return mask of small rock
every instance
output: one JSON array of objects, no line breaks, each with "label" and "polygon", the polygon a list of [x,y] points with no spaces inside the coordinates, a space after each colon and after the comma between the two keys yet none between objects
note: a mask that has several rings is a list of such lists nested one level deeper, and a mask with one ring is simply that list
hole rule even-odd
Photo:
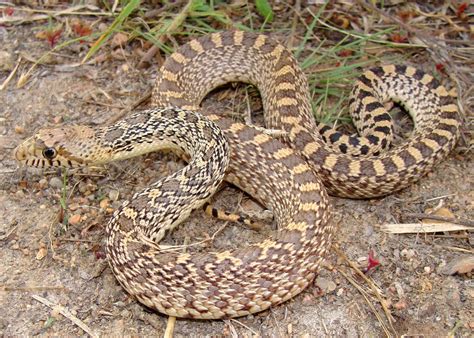
[{"label": "small rock", "polygon": [[92,277],[87,271],[83,270],[79,270],[79,277],[84,280],[88,281],[91,280]]},{"label": "small rock", "polygon": [[411,249],[403,249],[400,253],[401,257],[407,257],[405,258],[410,259],[414,257],[415,257],[416,253],[415,254],[415,250]]},{"label": "small rock", "polygon": [[61,178],[57,177],[52,177],[49,182],[49,186],[53,188],[61,189],[63,185],[63,182]]},{"label": "small rock", "polygon": [[110,200],[115,201],[117,201],[119,197],[119,191],[117,190],[111,190],[108,195]]},{"label": "small rock", "polygon": [[402,286],[399,282],[395,282],[394,284],[397,294],[399,297],[403,297],[404,295],[404,290]]},{"label": "small rock", "polygon": [[41,243],[41,245],[36,255],[36,260],[41,260],[47,255],[48,251],[46,245],[43,244],[45,243]]},{"label": "small rock", "polygon": [[448,275],[461,274],[465,274],[470,272],[474,270],[474,256],[458,256],[452,260],[441,269],[440,270],[441,273]]},{"label": "small rock", "polygon": [[318,277],[316,280],[316,284],[320,289],[324,291],[324,293],[328,293],[332,292],[336,289],[337,285],[331,280],[327,279],[323,277]]},{"label": "small rock", "polygon": [[78,187],[79,192],[82,192],[80,193],[85,194],[88,190],[87,183],[83,182],[81,182]]},{"label": "small rock", "polygon": [[20,126],[16,125],[14,128],[15,133],[20,134],[24,134],[25,130],[22,126]]},{"label": "small rock", "polygon": [[13,70],[15,66],[14,58],[13,54],[6,51],[0,51],[0,71],[8,71],[8,72]]},{"label": "small rock", "polygon": [[400,310],[404,310],[407,306],[407,304],[405,300],[402,299],[398,301],[394,306],[395,309]]},{"label": "small rock", "polygon": [[448,286],[449,288],[447,294],[447,304],[451,306],[452,308],[456,309],[460,307],[462,303],[461,302],[461,297],[459,288],[456,283],[455,285],[454,283]]},{"label": "small rock", "polygon": [[106,209],[108,208],[110,204],[110,200],[107,198],[105,198],[100,201],[99,205],[101,209]]},{"label": "small rock", "polygon": [[53,122],[56,124],[58,124],[62,122],[63,121],[63,117],[61,116],[56,116],[53,118]]},{"label": "small rock", "polygon": [[46,188],[48,184],[48,182],[46,178],[42,178],[38,183],[39,188],[42,189]]},{"label": "small rock", "polygon": [[303,297],[302,302],[305,305],[313,305],[314,303],[314,297],[308,294],[307,294]]},{"label": "small rock", "polygon": [[68,209],[71,211],[74,211],[80,208],[80,205],[77,203],[72,203],[68,205]]},{"label": "small rock", "polygon": [[79,214],[75,214],[71,216],[70,216],[68,220],[68,223],[71,225],[75,225],[81,222],[81,215]]},{"label": "small rock", "polygon": [[129,67],[130,68],[128,64],[124,64],[121,66],[121,70],[126,73],[127,72],[129,71]]},{"label": "small rock", "polygon": [[123,45],[128,41],[128,37],[125,33],[117,32],[113,37],[111,43],[112,48],[115,48],[121,45]]}]

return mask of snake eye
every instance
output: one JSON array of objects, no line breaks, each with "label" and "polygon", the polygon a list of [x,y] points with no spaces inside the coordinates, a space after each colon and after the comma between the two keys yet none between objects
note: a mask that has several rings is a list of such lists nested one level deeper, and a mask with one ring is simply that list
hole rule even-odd
[{"label": "snake eye", "polygon": [[45,148],[42,153],[45,158],[50,160],[55,158],[57,156],[57,152],[55,148],[51,148]]}]

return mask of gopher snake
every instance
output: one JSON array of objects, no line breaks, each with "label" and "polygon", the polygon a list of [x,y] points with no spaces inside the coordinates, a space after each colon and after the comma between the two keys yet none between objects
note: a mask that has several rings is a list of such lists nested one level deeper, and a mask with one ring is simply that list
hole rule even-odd
[{"label": "gopher snake", "polygon": [[[386,66],[368,71],[358,80],[351,99],[351,106],[356,111],[355,124],[365,134],[365,138],[348,138],[324,127],[318,127],[312,117],[306,79],[290,52],[280,44],[263,35],[232,31],[205,36],[180,47],[163,65],[153,93],[153,105],[159,107],[131,115],[113,126],[100,128],[76,127],[42,130],[17,148],[15,156],[22,163],[35,166],[82,166],[135,156],[162,147],[180,148],[193,158],[187,167],[137,193],[116,212],[107,226],[107,254],[112,270],[124,288],[146,305],[173,316],[209,319],[240,316],[260,311],[289,299],[300,292],[312,281],[331,242],[334,228],[329,222],[330,213],[328,199],[321,180],[332,194],[360,198],[384,195],[403,188],[426,173],[455,146],[459,131],[457,109],[445,88],[430,76],[409,66]],[[224,179],[243,189],[273,211],[279,230],[274,238],[236,250],[213,253],[173,253],[160,251],[156,243],[173,228],[212,195],[222,178],[228,162],[227,147],[218,128],[224,132],[231,148],[230,163]],[[261,92],[267,127],[285,130],[284,143],[256,128],[208,112],[205,118],[194,112],[206,94],[215,87],[230,81],[243,81],[255,84]],[[377,156],[368,154],[367,145],[386,148],[391,134],[391,124],[380,102],[389,98],[402,101],[413,116],[416,128],[410,140]],[[328,146],[316,131],[317,127],[332,144]]]}]

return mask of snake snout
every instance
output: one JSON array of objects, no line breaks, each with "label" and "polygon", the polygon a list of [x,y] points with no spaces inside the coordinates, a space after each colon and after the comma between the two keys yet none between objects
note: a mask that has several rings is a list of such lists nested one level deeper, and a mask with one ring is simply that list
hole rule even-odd
[{"label": "snake snout", "polygon": [[25,143],[23,143],[19,145],[13,150],[12,155],[18,162],[20,162],[24,163],[28,157],[29,154],[28,147],[25,146]]}]

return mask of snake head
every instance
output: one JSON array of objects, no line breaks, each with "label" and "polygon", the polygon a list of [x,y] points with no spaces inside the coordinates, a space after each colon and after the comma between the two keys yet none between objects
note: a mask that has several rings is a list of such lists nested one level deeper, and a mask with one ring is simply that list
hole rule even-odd
[{"label": "snake head", "polygon": [[97,149],[98,145],[95,141],[95,132],[92,128],[83,126],[68,126],[68,127],[44,129],[39,130],[35,135],[27,139],[17,146],[13,153],[15,158],[20,164],[40,168],[46,168],[51,167],[58,168],[62,167],[73,168],[97,165],[105,162],[105,158],[97,157]]}]

